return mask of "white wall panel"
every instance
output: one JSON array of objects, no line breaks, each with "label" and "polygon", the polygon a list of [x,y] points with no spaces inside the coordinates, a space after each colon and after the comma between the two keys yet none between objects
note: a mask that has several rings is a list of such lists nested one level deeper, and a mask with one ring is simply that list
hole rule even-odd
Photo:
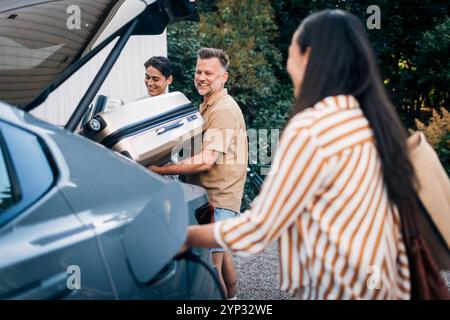
[{"label": "white wall panel", "polygon": [[[147,93],[144,83],[144,76],[145,70],[143,65],[146,60],[152,56],[157,55],[167,56],[167,40],[165,31],[162,35],[154,36],[135,36],[131,37],[99,91],[99,94],[107,95],[112,98],[117,98],[127,102],[132,101],[143,96]],[[114,41],[107,46],[47,98],[45,102],[31,112],[34,115],[49,122],[59,125],[64,125],[86,91],[89,84],[95,76],[100,67],[115,43]]]}]

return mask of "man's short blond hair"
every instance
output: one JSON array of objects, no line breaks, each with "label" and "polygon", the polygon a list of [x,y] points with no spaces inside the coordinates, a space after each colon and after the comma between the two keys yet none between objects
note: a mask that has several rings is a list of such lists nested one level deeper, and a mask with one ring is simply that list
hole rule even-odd
[{"label": "man's short blond hair", "polygon": [[217,58],[224,69],[227,71],[229,63],[229,58],[227,54],[222,49],[212,48],[204,48],[206,47],[202,48],[198,51],[197,55],[199,59],[204,59]]}]

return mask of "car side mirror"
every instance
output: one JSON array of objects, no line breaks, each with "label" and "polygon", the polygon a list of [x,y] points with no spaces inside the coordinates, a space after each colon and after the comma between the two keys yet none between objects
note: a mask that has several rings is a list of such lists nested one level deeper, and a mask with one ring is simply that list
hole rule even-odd
[{"label": "car side mirror", "polygon": [[187,205],[182,187],[178,182],[171,182],[164,185],[157,193],[149,194],[150,201],[125,229],[121,239],[130,265],[133,273],[139,282],[144,283],[149,283],[156,274],[175,257],[185,240],[187,234],[188,218],[188,210]]}]

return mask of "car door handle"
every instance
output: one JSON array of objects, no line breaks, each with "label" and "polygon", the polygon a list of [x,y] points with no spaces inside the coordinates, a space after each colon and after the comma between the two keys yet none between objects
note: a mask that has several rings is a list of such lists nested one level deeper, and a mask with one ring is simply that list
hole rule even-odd
[{"label": "car door handle", "polygon": [[159,135],[176,128],[183,126],[185,123],[184,121],[180,121],[160,128],[156,130],[156,133]]},{"label": "car door handle", "polygon": [[163,283],[175,275],[178,267],[178,261],[174,260],[173,260],[163,268],[149,283],[150,286],[157,286],[162,283]]}]

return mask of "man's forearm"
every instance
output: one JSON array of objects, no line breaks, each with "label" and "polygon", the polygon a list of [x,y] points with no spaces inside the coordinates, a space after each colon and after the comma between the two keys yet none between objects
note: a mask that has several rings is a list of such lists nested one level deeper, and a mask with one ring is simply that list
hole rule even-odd
[{"label": "man's forearm", "polygon": [[158,167],[154,166],[150,166],[149,169],[153,171],[162,175],[190,175],[209,170],[209,166],[206,164],[201,163],[195,164],[177,163],[179,164],[172,164],[164,166]]}]

